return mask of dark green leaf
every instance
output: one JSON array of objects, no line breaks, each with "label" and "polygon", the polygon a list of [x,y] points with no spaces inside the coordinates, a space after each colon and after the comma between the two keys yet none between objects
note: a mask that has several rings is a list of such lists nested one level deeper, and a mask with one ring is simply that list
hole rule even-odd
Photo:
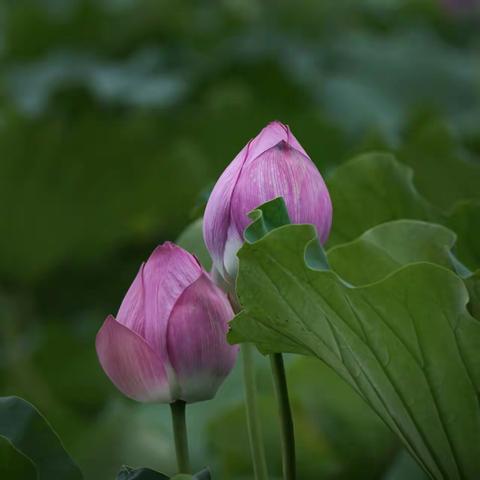
[{"label": "dark green leaf", "polygon": [[0,436],[0,478],[11,480],[35,480],[37,477],[36,469],[30,461],[13,447],[11,443],[4,438]]},{"label": "dark green leaf", "polygon": [[0,435],[10,441],[12,445],[35,465],[39,480],[50,480],[54,479],[71,480],[79,480],[83,478],[81,472],[66,451],[57,435],[44,417],[29,402],[17,397],[1,397],[0,402]]},{"label": "dark green leaf", "polygon": [[249,217],[252,219],[252,223],[247,227],[244,233],[245,239],[251,243],[256,241],[261,238],[270,231],[281,226],[291,224],[290,220],[284,199],[282,197],[278,197],[263,204],[258,208],[249,213]]},{"label": "dark green leaf", "polygon": [[117,480],[168,480],[170,477],[160,473],[154,471],[148,468],[144,468],[134,469],[128,466],[124,466],[117,476]]},{"label": "dark green leaf", "polygon": [[170,477],[155,471],[148,468],[144,468],[134,469],[125,465],[117,476],[117,480],[169,480],[171,477],[171,480],[210,480],[210,470],[205,469],[193,475],[184,474],[180,474]]}]

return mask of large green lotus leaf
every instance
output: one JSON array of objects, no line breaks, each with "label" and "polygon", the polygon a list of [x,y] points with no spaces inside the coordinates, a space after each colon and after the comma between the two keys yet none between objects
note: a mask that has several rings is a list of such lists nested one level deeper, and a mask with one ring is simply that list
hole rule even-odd
[{"label": "large green lotus leaf", "polygon": [[369,230],[354,241],[336,246],[328,251],[328,261],[331,268],[345,280],[354,285],[362,285],[379,280],[406,264],[423,261],[432,262],[453,269],[454,261],[450,252],[456,242],[456,235],[450,230],[443,226],[426,222],[413,220],[399,220],[378,225]]},{"label": "large green lotus leaf", "polygon": [[431,262],[456,271],[462,276],[469,293],[469,311],[475,317],[480,319],[480,271],[472,273],[456,259],[452,251],[455,247],[456,235],[450,230],[440,225],[414,220],[400,220],[382,224],[372,228],[355,240],[332,248],[328,253],[328,261],[331,268],[345,280],[354,285],[363,285],[380,280],[402,266],[416,262]]},{"label": "large green lotus leaf", "polygon": [[378,224],[397,219],[406,218],[425,220],[432,220],[435,215],[431,207],[415,189],[412,182],[413,176],[412,170],[396,161],[392,155],[384,153],[371,153],[358,156],[335,169],[327,183],[334,208],[334,217],[329,246],[354,239],[368,229]]},{"label": "large green lotus leaf", "polygon": [[412,169],[397,161],[391,154],[377,153],[370,153],[358,156],[335,169],[327,182],[334,207],[333,225],[328,245],[332,246],[353,240],[367,230],[379,224],[400,219],[411,219],[424,220],[443,224],[456,232],[458,236],[456,249],[459,259],[471,269],[480,268],[480,249],[478,239],[480,235],[480,203],[476,200],[459,202],[450,212],[443,212],[426,200],[417,190],[414,184],[414,175]]},{"label": "large green lotus leaf", "polygon": [[243,246],[239,253],[240,263],[237,292],[244,309],[231,323],[230,342],[255,342],[265,351],[287,351],[310,354],[325,361],[361,395],[398,436],[418,463],[435,479],[477,478],[480,471],[479,459],[480,412],[478,401],[480,381],[480,365],[477,353],[480,347],[480,325],[467,311],[468,294],[461,278],[443,267],[429,263],[418,263],[405,266],[379,282],[361,287],[352,287],[332,271],[312,269],[306,262],[305,253],[311,243],[317,241],[314,227],[306,225],[286,225],[272,231],[260,240]]},{"label": "large green lotus leaf", "polygon": [[0,435],[7,439],[18,451],[31,461],[37,470],[38,480],[60,479],[65,480],[79,480],[83,478],[82,474],[74,462],[65,450],[59,438],[47,421],[29,402],[17,397],[0,397]]},{"label": "large green lotus leaf", "polygon": [[[305,252],[305,258],[310,267],[318,269],[332,269],[344,280],[358,286],[379,280],[406,264],[418,262],[431,262],[461,273],[468,279],[472,274],[452,253],[457,237],[453,231],[441,225],[417,220],[403,219],[388,222],[374,226],[353,241],[332,247],[326,254],[317,241],[310,242]],[[283,197],[278,197],[263,204],[248,215],[253,220],[245,231],[245,239],[252,244],[274,229],[291,224]]]}]

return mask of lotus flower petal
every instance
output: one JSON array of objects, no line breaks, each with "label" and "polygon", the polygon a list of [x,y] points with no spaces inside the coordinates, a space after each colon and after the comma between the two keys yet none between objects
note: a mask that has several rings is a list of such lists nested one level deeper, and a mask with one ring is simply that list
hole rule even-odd
[{"label": "lotus flower petal", "polygon": [[247,162],[255,160],[259,156],[274,146],[283,141],[306,156],[308,156],[304,149],[290,130],[288,126],[278,121],[275,121],[270,123],[253,139],[247,144],[248,152],[245,159]]},{"label": "lotus flower petal", "polygon": [[316,226],[321,242],[326,241],[330,230],[332,214],[331,202],[327,189],[320,173],[311,160],[302,153],[289,145],[282,141],[245,165],[233,193],[231,204],[232,220],[238,232],[243,232],[251,221],[247,214],[260,205],[279,196],[284,198],[290,218],[293,223],[310,223]]},{"label": "lotus flower petal", "polygon": [[130,398],[143,402],[168,402],[172,400],[166,369],[162,360],[147,343],[144,339],[124,325],[116,321],[110,314],[105,321],[96,338],[96,348],[98,357],[102,367],[108,376],[118,389]]},{"label": "lotus flower petal", "polygon": [[215,186],[206,207],[203,226],[205,242],[213,261],[215,267],[224,279],[231,284],[236,275],[237,265],[236,253],[242,244],[244,229],[249,224],[248,213],[261,204],[278,196],[283,196],[293,223],[311,223],[317,226],[319,237],[323,243],[327,240],[331,225],[332,209],[329,195],[323,179],[303,148],[286,125],[279,122],[272,122],[245,146],[220,177]]},{"label": "lotus flower petal", "polygon": [[103,369],[111,380],[126,396],[142,402],[158,402],[169,403],[179,399],[191,402],[211,398],[234,364],[237,348],[228,344],[226,338],[229,320],[234,316],[225,293],[213,283],[194,256],[174,244],[166,243],[154,251],[146,263],[142,265],[119,310],[119,322],[112,316],[108,316],[97,335],[96,344],[97,354]]},{"label": "lotus flower petal", "polygon": [[244,165],[283,140],[305,155],[307,155],[288,127],[279,122],[272,122],[263,129],[259,134],[247,144],[229,165],[218,180],[211,194],[205,211],[203,227],[205,242],[216,268],[224,278],[227,277],[226,267],[224,263],[224,257],[225,247],[228,241],[229,250],[237,250],[243,241],[243,232],[229,229],[231,221],[231,198],[242,169]]},{"label": "lotus flower petal", "polygon": [[169,317],[173,307],[186,288],[198,279],[202,273],[202,269],[195,257],[173,243],[167,242],[155,249],[146,263],[143,270],[143,281],[145,296],[145,313],[144,338],[152,347],[155,351],[165,355],[166,349],[166,331]]},{"label": "lotus flower petal", "polygon": [[133,282],[127,292],[122,302],[117,315],[116,321],[124,325],[131,330],[132,330],[142,337],[144,334],[145,312],[144,298],[145,294],[143,284],[143,274],[144,264],[142,264]]},{"label": "lotus flower petal", "polygon": [[167,337],[169,358],[176,376],[176,381],[179,388],[179,398],[185,401],[190,402],[205,400],[213,397],[216,391],[234,365],[237,354],[238,348],[227,343],[226,336],[228,325],[234,314],[226,296],[211,280],[205,272],[191,286],[186,289],[175,305],[169,320]]}]

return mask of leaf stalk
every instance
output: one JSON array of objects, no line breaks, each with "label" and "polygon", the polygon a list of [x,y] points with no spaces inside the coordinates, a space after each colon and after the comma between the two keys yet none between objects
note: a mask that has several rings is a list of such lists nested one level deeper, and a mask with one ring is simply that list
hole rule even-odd
[{"label": "leaf stalk", "polygon": [[281,353],[275,353],[270,355],[271,367],[274,385],[274,389],[277,402],[279,416],[280,420],[281,436],[282,456],[283,476],[284,480],[296,480],[296,457],[295,448],[294,427],[289,397],[283,357]]},{"label": "leaf stalk", "polygon": [[179,473],[187,474],[191,473],[189,454],[188,440],[186,422],[186,402],[178,400],[170,404],[171,408],[173,430],[178,469]]}]

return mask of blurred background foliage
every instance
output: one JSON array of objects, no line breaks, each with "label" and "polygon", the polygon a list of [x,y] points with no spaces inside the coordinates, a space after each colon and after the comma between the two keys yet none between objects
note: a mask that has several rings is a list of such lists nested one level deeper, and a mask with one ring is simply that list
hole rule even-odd
[{"label": "blurred background foliage", "polygon": [[[0,395],[21,395],[36,405],[52,423],[89,480],[113,478],[122,464],[143,465],[172,473],[174,464],[167,407],[131,403],[112,387],[97,363],[93,339],[107,313],[115,312],[138,267],[157,243],[176,238],[189,223],[200,217],[211,186],[240,148],[272,118],[287,122],[327,179],[335,183],[334,169],[353,155],[374,149],[392,151],[403,164],[413,169],[413,185],[439,220],[463,235],[459,255],[471,269],[480,267],[480,12],[477,0],[309,0],[287,1],[229,0],[210,2],[162,0],[3,0],[0,9]],[[288,364],[298,440],[300,479],[377,479],[424,478],[387,429],[353,392],[320,362],[291,357]],[[251,479],[238,368],[226,383],[215,400],[190,407],[191,441],[195,466],[211,465],[215,478]],[[281,475],[270,377],[266,363],[258,356],[264,428],[272,477]],[[0,438],[0,477],[18,480],[35,479],[34,468],[5,441]],[[339,216],[338,231],[356,232]]]}]

